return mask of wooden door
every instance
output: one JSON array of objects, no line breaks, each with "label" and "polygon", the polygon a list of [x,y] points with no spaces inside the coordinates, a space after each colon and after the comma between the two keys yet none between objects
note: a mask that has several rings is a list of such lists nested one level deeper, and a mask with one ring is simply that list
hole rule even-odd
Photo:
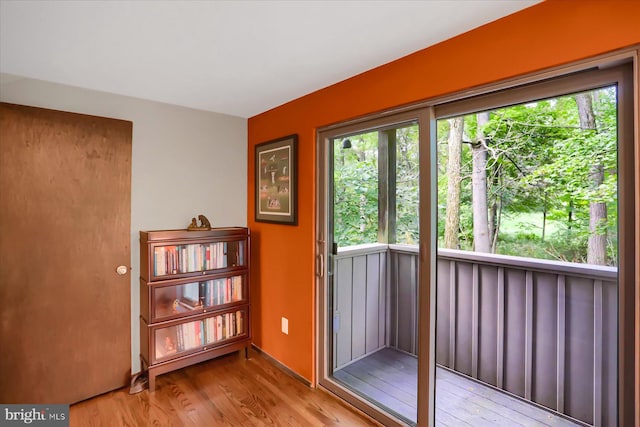
[{"label": "wooden door", "polygon": [[2,103],[0,111],[0,403],[73,403],[126,385],[129,379],[131,362],[130,311],[130,274],[118,275],[115,267],[130,264],[130,199],[132,122]]}]

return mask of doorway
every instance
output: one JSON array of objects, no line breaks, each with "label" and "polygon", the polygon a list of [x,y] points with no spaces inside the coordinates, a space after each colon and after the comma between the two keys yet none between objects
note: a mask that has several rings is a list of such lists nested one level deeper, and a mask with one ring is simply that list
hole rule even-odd
[{"label": "doorway", "polygon": [[[541,398],[553,400],[556,406],[575,411],[578,405],[574,400],[579,393],[560,389],[558,377],[584,377],[558,355],[562,352],[579,352],[574,341],[558,345],[557,333],[588,324],[610,328],[613,334],[597,333],[602,346],[577,365],[591,365],[602,384],[602,388],[591,387],[591,396],[602,400],[614,388],[617,396],[612,406],[589,409],[594,424],[604,425],[612,419],[633,420],[633,397],[634,359],[633,338],[635,254],[634,201],[637,188],[633,178],[633,117],[631,65],[568,74],[539,82],[530,79],[515,87],[459,100],[428,103],[397,113],[386,114],[324,129],[318,135],[318,209],[317,213],[318,295],[318,374],[319,384],[386,424],[447,425],[439,414],[438,399],[447,394],[438,388],[436,365],[446,359],[478,376],[499,376],[503,385],[517,383],[524,397],[506,389],[521,404]],[[616,270],[594,280],[595,291],[591,293],[591,312],[597,316],[585,322],[574,316],[578,310],[569,302],[576,294],[573,278],[554,276],[556,285],[564,280],[563,290],[551,289],[549,277],[523,271],[513,277],[522,275],[522,309],[526,314],[519,324],[509,317],[518,310],[494,309],[488,317],[495,317],[494,327],[481,313],[488,313],[483,306],[493,296],[504,309],[519,294],[510,288],[511,271],[492,262],[489,270],[479,265],[464,265],[452,254],[438,248],[438,221],[438,176],[437,171],[438,121],[519,105],[526,109],[551,98],[585,93],[594,90],[605,90],[599,95],[616,97],[617,159],[616,166],[617,219]],[[347,315],[349,325],[344,324],[345,310],[369,295],[369,278],[386,279],[384,298],[387,303],[385,331],[392,331],[392,293],[395,277],[390,260],[382,266],[368,268],[370,260],[391,259],[395,243],[383,240],[360,242],[358,246],[341,249],[335,242],[337,228],[336,201],[343,202],[334,181],[342,179],[336,172],[348,155],[341,150],[382,131],[412,122],[418,126],[419,164],[419,236],[415,253],[416,264],[407,263],[398,268],[411,276],[416,272],[414,303],[401,304],[401,314],[411,319],[417,332],[409,341],[416,349],[417,417],[413,419],[357,388],[341,370],[367,358],[367,336],[365,332],[363,354],[361,342],[354,345],[353,311]],[[504,338],[515,333],[524,343],[516,362],[527,374],[518,378],[505,370],[513,358],[497,349],[513,346],[513,341]],[[555,383],[538,378],[532,371],[534,365],[543,363],[553,355]],[[359,200],[352,204],[357,213],[367,212],[367,186],[360,186]],[[366,230],[377,221],[366,221],[371,216],[355,215],[350,223],[357,230]],[[533,309],[546,304],[546,299],[556,302],[551,316],[536,315]],[[503,337],[481,344],[479,333],[484,327]],[[459,295],[457,277],[469,281],[470,295]],[[495,271],[496,292],[481,285]],[[545,342],[550,341],[543,351],[530,352],[535,341]],[[455,313],[459,305],[468,304],[464,319],[458,319]],[[595,370],[595,360],[617,362]],[[551,217],[546,217],[546,239],[552,234]],[[376,236],[394,235],[386,231],[377,223]],[[545,198],[547,208],[558,192],[554,191]],[[356,309],[355,316],[364,319],[373,311],[365,307],[364,318]],[[358,323],[357,332],[368,330],[368,323]],[[504,394],[504,390],[490,383],[489,389]],[[469,352],[465,359],[455,354],[456,350]],[[541,197],[542,215],[549,214]],[[543,386],[551,388],[553,395],[543,393]],[[378,172],[378,188],[385,181]],[[339,283],[353,283],[345,291]],[[612,300],[617,312],[607,310]],[[553,328],[554,334],[543,334],[545,329]],[[443,281],[454,284],[448,288],[440,285]],[[443,336],[453,338],[445,343],[440,341]],[[557,301],[563,301],[562,310],[557,307]],[[572,388],[590,387],[586,383]],[[493,213],[487,206],[487,217]],[[385,195],[379,193],[378,203]],[[470,144],[478,141],[466,138]],[[469,402],[459,399],[463,406]]]},{"label": "doorway", "polygon": [[423,114],[412,112],[382,118],[335,130],[321,135],[323,155],[326,160],[326,206],[325,225],[327,253],[326,282],[323,282],[325,332],[323,353],[325,378],[320,379],[320,384],[372,412],[387,425],[416,424],[418,400],[418,300],[419,190],[419,168],[420,142],[423,137],[420,125],[427,119]]}]

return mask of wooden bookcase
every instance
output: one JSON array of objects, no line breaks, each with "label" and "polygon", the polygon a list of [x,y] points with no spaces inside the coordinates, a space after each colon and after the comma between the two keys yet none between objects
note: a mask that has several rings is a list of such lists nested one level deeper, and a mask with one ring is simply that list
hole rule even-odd
[{"label": "wooden bookcase", "polygon": [[248,228],[235,227],[231,228],[216,228],[206,231],[169,230],[140,232],[140,313],[141,361],[148,374],[149,390],[154,392],[156,376],[235,351],[245,350],[245,356],[251,339],[250,317],[249,272],[250,237]]}]

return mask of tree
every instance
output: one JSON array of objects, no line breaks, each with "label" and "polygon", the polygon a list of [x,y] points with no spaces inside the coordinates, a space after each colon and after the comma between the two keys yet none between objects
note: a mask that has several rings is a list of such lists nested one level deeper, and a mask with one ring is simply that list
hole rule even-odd
[{"label": "tree", "polygon": [[[587,250],[587,262],[591,264],[606,265],[607,231],[607,210],[606,203],[598,201],[591,201],[589,205],[589,234]],[[591,91],[574,95],[574,98],[577,105],[581,129],[597,132],[595,115],[594,115]],[[596,159],[591,166],[589,177],[592,190],[597,190],[604,182],[605,176],[603,164]]]},{"label": "tree", "polygon": [[489,112],[482,112],[477,114],[477,136],[476,140],[472,145],[473,164],[472,179],[473,220],[474,249],[478,252],[490,252],[491,248],[488,221],[487,186],[487,145],[484,133],[484,127],[489,121]]},{"label": "tree", "polygon": [[444,238],[444,247],[452,249],[459,249],[460,209],[461,177],[461,155],[464,121],[464,117],[460,116],[449,120],[450,125],[448,143],[447,175],[448,183]]}]

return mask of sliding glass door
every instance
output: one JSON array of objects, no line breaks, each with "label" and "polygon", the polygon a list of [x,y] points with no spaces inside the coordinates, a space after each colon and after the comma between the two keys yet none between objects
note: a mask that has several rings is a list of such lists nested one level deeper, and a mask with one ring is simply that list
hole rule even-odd
[{"label": "sliding glass door", "polygon": [[327,268],[323,289],[325,330],[323,343],[324,373],[320,383],[348,400],[373,409],[373,413],[385,423],[399,422],[416,424],[418,400],[418,331],[419,177],[420,130],[419,119],[415,114],[403,114],[331,131],[320,136],[326,164],[325,187],[326,216],[325,221]]},{"label": "sliding glass door", "polygon": [[564,75],[454,101],[438,102],[328,128],[318,133],[317,242],[318,384],[387,425],[476,425],[480,423],[532,423],[552,420],[559,424],[623,425],[633,419],[635,274],[635,195],[639,184],[634,179],[633,110],[631,64]]}]

